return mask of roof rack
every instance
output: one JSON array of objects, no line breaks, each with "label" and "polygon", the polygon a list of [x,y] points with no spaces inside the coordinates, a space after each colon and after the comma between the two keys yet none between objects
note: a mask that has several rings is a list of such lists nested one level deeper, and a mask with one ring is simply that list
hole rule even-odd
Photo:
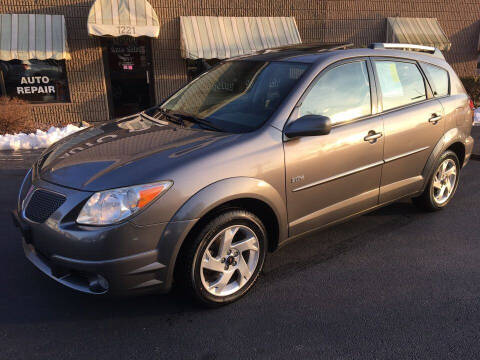
[{"label": "roof rack", "polygon": [[330,44],[330,47],[326,48],[327,49],[322,49],[322,51],[326,51],[343,50],[354,47],[354,44],[352,43],[340,43],[336,44]]},{"label": "roof rack", "polygon": [[353,47],[354,45],[353,43],[333,42],[330,43],[326,42],[310,42],[304,43],[294,44],[271,48],[264,49],[255,51],[255,52],[237,56],[228,59],[228,60],[245,58],[254,55],[260,55],[278,52],[285,51],[301,51],[313,53],[315,52],[317,53],[338,50],[347,49]]},{"label": "roof rack", "polygon": [[398,43],[371,43],[368,47],[372,49],[392,49],[410,51],[424,52],[431,55],[439,58],[444,59],[444,57],[441,51],[435,47],[430,46],[426,46],[414,44]]},{"label": "roof rack", "polygon": [[258,51],[257,53],[266,53],[278,51],[291,50],[296,50],[318,52],[329,51],[336,50],[345,49],[355,46],[351,43],[335,42],[331,43],[325,42],[307,42],[309,43],[304,43],[287,45],[278,47],[270,48]]}]

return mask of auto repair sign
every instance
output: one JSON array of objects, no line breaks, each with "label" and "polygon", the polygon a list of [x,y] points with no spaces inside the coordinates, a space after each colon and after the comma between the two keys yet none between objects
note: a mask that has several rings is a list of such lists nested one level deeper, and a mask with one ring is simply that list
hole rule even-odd
[{"label": "auto repair sign", "polygon": [[16,90],[18,95],[39,94],[55,94],[55,86],[51,84],[51,79],[47,76],[22,76],[20,82],[21,86],[17,86]]}]

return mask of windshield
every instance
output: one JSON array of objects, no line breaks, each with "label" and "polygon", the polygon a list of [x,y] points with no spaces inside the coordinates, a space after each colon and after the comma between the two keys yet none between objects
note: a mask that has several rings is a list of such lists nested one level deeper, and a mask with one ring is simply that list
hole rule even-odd
[{"label": "windshield", "polygon": [[309,66],[309,64],[289,62],[241,61],[228,61],[201,75],[183,88],[161,105],[161,109],[174,113],[188,114],[209,122],[216,127],[229,132],[248,132],[260,127],[274,112],[298,80]]}]

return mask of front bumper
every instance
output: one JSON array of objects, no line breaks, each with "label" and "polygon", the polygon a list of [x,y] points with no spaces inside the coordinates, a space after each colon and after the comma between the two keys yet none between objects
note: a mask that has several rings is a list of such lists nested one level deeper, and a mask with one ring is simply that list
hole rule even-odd
[{"label": "front bumper", "polygon": [[[64,256],[58,253],[51,239],[59,239],[65,243],[69,242],[73,239],[63,232],[61,240],[56,233],[49,234],[43,229],[42,233],[49,238],[48,245],[38,237],[39,229],[29,224],[19,216],[17,212],[13,210],[12,215],[15,225],[19,228],[22,235],[22,243],[25,255],[35,266],[49,277],[70,288],[84,293],[95,294],[130,294],[169,290],[165,285],[171,281],[166,281],[167,273],[166,266],[159,261],[158,248],[153,248],[152,250],[116,258],[109,258],[102,260],[84,260]],[[160,230],[157,234],[161,234],[160,227],[156,226],[148,229],[156,231]],[[92,258],[94,256],[96,246],[92,246]],[[117,238],[119,244],[125,239]],[[108,230],[104,235],[108,238]],[[75,240],[83,241],[82,239],[76,238]],[[63,243],[61,248],[66,247]]]},{"label": "front bumper", "polygon": [[14,210],[12,216],[14,222],[21,232],[23,247],[26,257],[39,269],[49,277],[66,286],[80,292],[99,295],[104,294],[126,295],[153,292],[167,292],[171,287],[176,256],[183,238],[194,223],[193,221],[162,223],[145,226],[141,226],[128,222],[116,225],[98,227],[78,225],[72,218],[72,213],[84,197],[88,198],[89,194],[83,194],[79,191],[41,182],[34,185],[44,189],[56,191],[65,195],[67,199],[44,223],[35,223],[26,218],[22,211]]}]

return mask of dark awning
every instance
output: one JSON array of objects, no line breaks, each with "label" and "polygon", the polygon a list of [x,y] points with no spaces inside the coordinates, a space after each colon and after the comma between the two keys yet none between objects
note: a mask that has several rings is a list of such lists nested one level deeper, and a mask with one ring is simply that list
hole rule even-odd
[{"label": "dark awning", "polygon": [[451,46],[451,43],[445,34],[436,18],[416,18],[390,17],[387,20],[387,42],[394,43],[405,43],[429,46],[433,46],[441,50],[449,50]]}]

